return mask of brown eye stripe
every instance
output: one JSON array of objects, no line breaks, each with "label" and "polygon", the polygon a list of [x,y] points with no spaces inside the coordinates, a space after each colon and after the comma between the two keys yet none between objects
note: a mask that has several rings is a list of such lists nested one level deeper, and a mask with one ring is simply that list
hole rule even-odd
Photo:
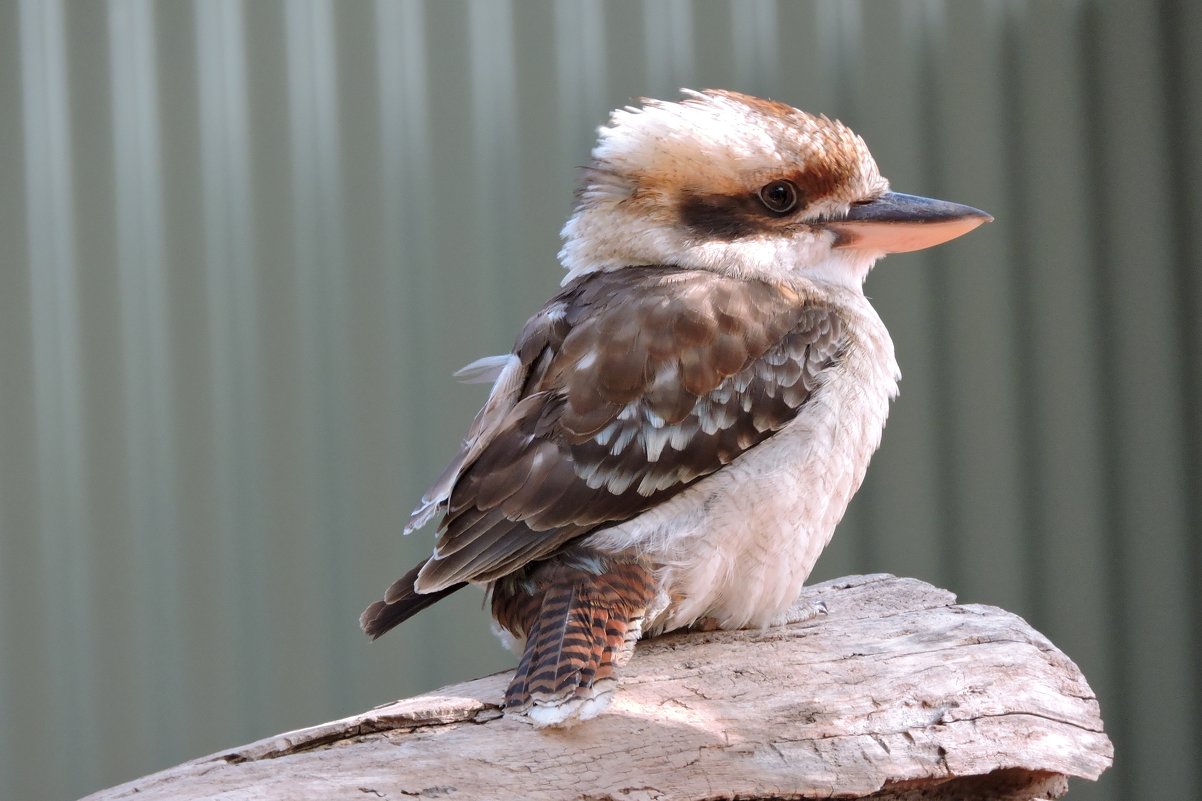
[{"label": "brown eye stripe", "polygon": [[798,222],[796,216],[805,206],[807,196],[799,192],[799,200],[791,213],[782,215],[773,213],[765,207],[756,194],[745,196],[719,195],[687,195],[678,206],[679,219],[682,225],[697,235],[710,240],[728,242],[769,233],[776,233],[787,227],[794,228],[806,225]]},{"label": "brown eye stripe", "polygon": [[[715,194],[685,193],[677,205],[680,223],[700,236],[720,241],[730,241],[778,231],[785,225],[795,224],[796,216],[815,200],[828,197],[855,180],[859,168],[852,152],[840,147],[830,147],[824,155],[810,158],[805,169],[774,176],[766,175],[745,193]],[[762,189],[774,181],[786,181],[796,189],[797,199],[787,214],[779,215],[766,207],[759,195]]]},{"label": "brown eye stripe", "polygon": [[[678,215],[682,225],[700,236],[717,241],[732,241],[778,231],[784,226],[796,224],[796,215],[804,210],[811,200],[829,193],[831,177],[820,169],[766,180],[746,193],[734,194],[708,194],[686,193],[678,204]],[[763,187],[774,180],[788,181],[796,192],[796,201],[785,214],[778,213],[767,207],[759,195]]]},{"label": "brown eye stripe", "polygon": [[689,194],[681,201],[678,208],[680,221],[684,226],[700,236],[721,241],[732,241],[780,229],[779,218],[771,216],[756,195],[707,195]]}]

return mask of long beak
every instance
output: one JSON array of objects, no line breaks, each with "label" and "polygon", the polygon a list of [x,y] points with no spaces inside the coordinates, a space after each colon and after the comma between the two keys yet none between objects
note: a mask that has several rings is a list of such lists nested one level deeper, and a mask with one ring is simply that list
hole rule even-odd
[{"label": "long beak", "polygon": [[887,253],[910,252],[938,245],[960,236],[993,219],[988,213],[968,206],[935,199],[890,192],[868,202],[853,205],[845,218],[828,222],[827,226],[838,234],[835,247]]}]

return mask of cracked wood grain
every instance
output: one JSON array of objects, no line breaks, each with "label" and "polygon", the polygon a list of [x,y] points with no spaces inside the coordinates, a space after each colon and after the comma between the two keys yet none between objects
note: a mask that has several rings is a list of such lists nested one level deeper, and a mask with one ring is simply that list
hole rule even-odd
[{"label": "cracked wood grain", "polygon": [[799,603],[825,602],[828,613],[799,625],[759,631],[676,634],[640,643],[609,713],[567,731],[541,731],[503,717],[499,708],[509,674],[490,676],[204,757],[87,797],[89,801],[223,799],[490,799],[711,799],[722,798],[1027,799],[1060,798],[1070,778],[1096,779],[1113,761],[1095,696],[1074,663],[1018,617],[993,607],[957,604],[950,593],[913,579],[875,575],[847,577],[808,588]]}]

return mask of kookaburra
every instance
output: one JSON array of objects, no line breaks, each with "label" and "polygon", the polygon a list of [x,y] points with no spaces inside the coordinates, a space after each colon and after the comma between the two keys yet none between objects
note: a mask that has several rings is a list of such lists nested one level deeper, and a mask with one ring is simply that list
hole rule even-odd
[{"label": "kookaburra", "polygon": [[862,139],[840,123],[775,102],[727,91],[709,90],[617,110],[601,131],[562,239],[563,288],[525,323],[511,353],[464,367],[467,377],[495,382],[456,456],[414,510],[406,534],[440,516],[434,553],[394,583],[361,617],[362,628],[374,638],[470,582],[488,588],[495,622],[525,648],[505,699],[506,712],[543,725],[563,725],[594,716],[609,703],[622,665],[640,636],[696,625],[725,628],[762,627],[783,621],[855,492],[878,445],[900,375],[889,333],[861,289],[872,266],[887,253],[918,250],[950,240],[992,219],[975,208],[891,192]]}]

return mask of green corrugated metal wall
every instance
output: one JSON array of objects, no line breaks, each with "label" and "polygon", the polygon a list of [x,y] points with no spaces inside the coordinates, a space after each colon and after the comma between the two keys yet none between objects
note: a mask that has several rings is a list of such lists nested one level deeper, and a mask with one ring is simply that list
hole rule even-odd
[{"label": "green corrugated metal wall", "polygon": [[448,373],[479,355],[500,352],[561,277],[553,258],[576,173],[607,110],[637,95],[673,96],[678,86],[738,88],[841,117],[862,133],[897,188],[967,202],[994,212],[998,222],[934,253],[890,258],[868,285],[895,338],[906,379],[867,484],[818,569],[822,576],[881,570],[916,576],[1025,615],[1080,663],[1099,695],[1117,750],[1116,766],[1099,785],[1075,788],[1078,799],[1194,798],[1200,774],[1202,394],[1202,13],[1195,2],[858,2],[457,0],[453,2],[3,0],[0,12],[0,798],[65,799],[204,753],[512,664],[490,637],[477,595],[452,598],[373,646],[357,632],[357,612],[431,544],[427,533],[401,541],[400,522],[461,435],[483,392],[454,385]]}]

